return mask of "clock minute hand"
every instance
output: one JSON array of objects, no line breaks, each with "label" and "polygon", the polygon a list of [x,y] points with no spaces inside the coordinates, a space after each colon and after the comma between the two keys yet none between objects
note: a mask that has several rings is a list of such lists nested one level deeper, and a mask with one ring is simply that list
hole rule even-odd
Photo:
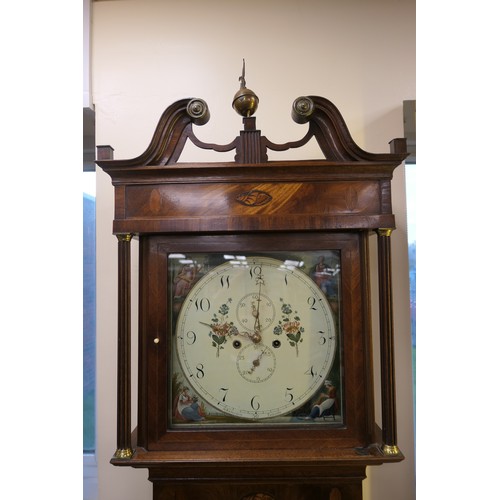
[{"label": "clock minute hand", "polygon": [[213,329],[213,324],[209,324],[204,322],[199,321],[199,323],[205,326],[207,326],[212,329]]},{"label": "clock minute hand", "polygon": [[260,325],[258,308],[256,311],[255,306],[253,306],[252,314],[255,318],[254,329],[253,333],[248,333],[249,336],[254,343],[258,343],[262,340]]}]

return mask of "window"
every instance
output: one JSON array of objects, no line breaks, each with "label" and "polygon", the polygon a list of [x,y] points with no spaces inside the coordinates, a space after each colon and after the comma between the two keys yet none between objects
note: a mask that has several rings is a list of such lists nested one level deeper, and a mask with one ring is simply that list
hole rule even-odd
[{"label": "window", "polygon": [[410,286],[410,303],[411,325],[412,352],[413,370],[413,387],[414,407],[415,409],[416,381],[416,101],[414,100],[403,101],[404,130],[404,134],[407,140],[407,146],[410,153],[406,161],[405,171],[406,183],[407,215],[408,241],[409,274]]},{"label": "window", "polygon": [[95,449],[95,388],[96,358],[95,354],[96,340],[96,315],[95,270],[96,266],[95,255],[95,172],[84,172],[83,201],[83,331],[83,441],[83,452],[88,453],[94,453]]},{"label": "window", "polygon": [[83,500],[97,500],[97,466],[95,458],[96,438],[95,391],[96,385],[96,254],[95,248],[96,234],[96,197],[95,148],[95,133],[94,112],[88,108],[84,108],[83,113],[83,253],[83,389],[83,483],[84,489]]},{"label": "window", "polygon": [[412,353],[413,371],[414,397],[414,404],[415,402],[416,358],[416,226],[415,222],[416,216],[416,163],[406,165],[405,169],[406,181],[407,216],[408,238],[409,279],[410,283],[410,303],[411,325]]}]

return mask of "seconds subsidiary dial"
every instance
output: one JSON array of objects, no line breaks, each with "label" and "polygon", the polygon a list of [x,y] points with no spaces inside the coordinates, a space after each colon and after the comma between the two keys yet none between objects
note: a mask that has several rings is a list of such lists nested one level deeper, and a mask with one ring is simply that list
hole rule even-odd
[{"label": "seconds subsidiary dial", "polygon": [[242,260],[230,261],[213,268],[194,284],[184,301],[177,320],[175,348],[184,377],[203,400],[221,412],[235,417],[257,420],[284,415],[297,409],[309,400],[324,383],[332,367],[337,347],[337,336],[333,314],[327,298],[315,282],[296,266],[286,261],[264,256],[249,256]]}]

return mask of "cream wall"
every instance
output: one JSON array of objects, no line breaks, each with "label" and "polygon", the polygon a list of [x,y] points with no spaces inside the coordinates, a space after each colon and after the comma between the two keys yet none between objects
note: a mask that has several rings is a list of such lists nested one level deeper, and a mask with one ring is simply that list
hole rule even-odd
[{"label": "cream wall", "polygon": [[[260,105],[256,115],[258,128],[273,142],[285,142],[303,137],[306,129],[290,119],[291,103],[299,95],[318,95],[328,98],[339,108],[357,145],[371,152],[388,152],[390,139],[403,136],[402,100],[415,99],[415,6],[413,0],[310,0],[306,2],[295,0],[217,0],[211,1],[110,0],[95,2],[93,7],[92,84],[96,118],[96,144],[111,144],[115,150],[115,159],[138,157],[146,148],[161,114],[168,105],[181,98],[198,96],[207,102],[211,112],[211,121],[195,130],[200,139],[221,144],[229,142],[240,132],[241,120],[231,108],[232,97],[239,87],[242,58],[246,59],[246,85],[260,96]],[[112,234],[113,190],[109,177],[98,168],[97,179],[97,450],[100,500],[132,500],[151,498],[151,488],[146,471],[114,467],[108,463],[116,448],[116,324],[117,242]],[[403,462],[369,469],[364,485],[365,500],[411,500],[415,498],[414,435],[404,179],[404,167],[396,169],[393,184],[393,207],[398,228],[392,235],[396,355],[398,443],[406,458]],[[181,160],[213,160],[213,154],[188,148]],[[294,157],[321,157],[316,146],[312,145],[305,150],[291,153]]]}]

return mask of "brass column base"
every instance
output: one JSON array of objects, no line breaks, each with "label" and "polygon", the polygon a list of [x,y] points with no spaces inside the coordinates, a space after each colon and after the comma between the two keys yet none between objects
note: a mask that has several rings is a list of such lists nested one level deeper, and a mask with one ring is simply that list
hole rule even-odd
[{"label": "brass column base", "polygon": [[117,449],[113,457],[113,458],[120,459],[130,459],[133,455],[133,450],[129,448],[125,448],[127,449]]},{"label": "brass column base", "polygon": [[384,445],[382,449],[383,454],[387,456],[391,456],[398,455],[401,453],[397,445]]}]

